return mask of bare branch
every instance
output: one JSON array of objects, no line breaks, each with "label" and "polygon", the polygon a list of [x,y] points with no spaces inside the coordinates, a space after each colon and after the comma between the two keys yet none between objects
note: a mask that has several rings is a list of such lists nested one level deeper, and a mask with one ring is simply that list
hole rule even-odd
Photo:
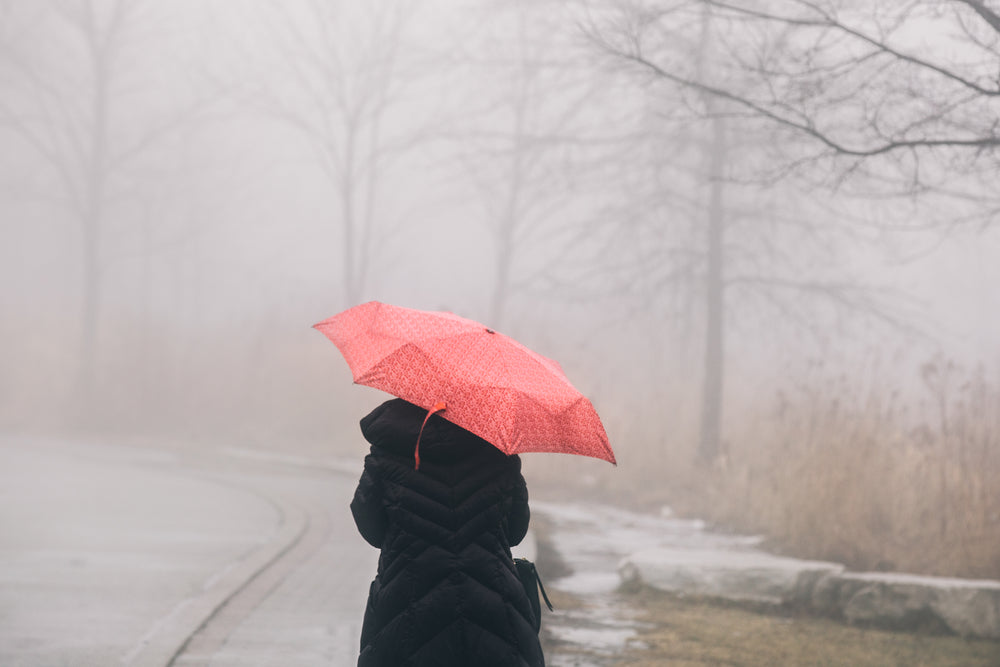
[{"label": "bare branch", "polygon": [[862,314],[910,336],[925,337],[925,333],[912,324],[912,318],[906,315],[896,313],[888,304],[897,302],[900,297],[899,293],[851,283],[813,280],[794,280],[775,276],[757,275],[735,275],[728,277],[726,281],[727,287],[751,285],[760,288],[801,292],[826,299],[839,307]]},{"label": "bare branch", "polygon": [[[819,18],[807,19],[785,16],[748,8],[717,0],[701,0],[707,4],[741,15],[798,27],[832,28],[872,46],[882,53],[936,73],[984,95],[991,96],[1000,96],[1000,88],[986,88],[930,61],[900,51],[888,45],[883,38],[872,37],[858,28],[854,28],[838,20],[832,15],[823,11],[813,3],[800,2],[799,4],[818,14]],[[957,0],[974,7],[983,4],[977,0]],[[984,6],[983,11],[990,12]],[[994,13],[993,18],[999,19]]]},{"label": "bare branch", "polygon": [[955,147],[968,147],[984,148],[1000,146],[1000,136],[994,132],[985,136],[968,138],[941,136],[916,139],[892,140],[869,147],[852,147],[840,142],[814,126],[810,120],[801,121],[786,117],[753,100],[725,89],[681,76],[663,68],[638,53],[617,50],[615,55],[634,62],[649,70],[658,77],[736,104],[779,124],[807,135],[820,142],[837,153],[849,156],[870,157],[910,148]]},{"label": "bare branch", "polygon": [[996,32],[1000,33],[1000,14],[988,8],[982,0],[955,0],[970,7],[992,27]]}]

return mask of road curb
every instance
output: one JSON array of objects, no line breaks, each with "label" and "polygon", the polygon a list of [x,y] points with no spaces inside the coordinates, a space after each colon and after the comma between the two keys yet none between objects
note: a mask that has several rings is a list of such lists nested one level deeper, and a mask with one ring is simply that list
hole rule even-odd
[{"label": "road curb", "polygon": [[214,617],[234,595],[246,586],[298,543],[309,528],[306,511],[282,499],[271,496],[267,499],[276,507],[281,517],[277,532],[266,544],[225,567],[207,580],[200,594],[182,601],[165,617],[159,621],[131,652],[123,658],[123,664],[133,667],[168,667],[184,649],[194,634]]},{"label": "road curb", "polygon": [[989,640],[1000,640],[1000,581],[965,579],[883,572],[847,572],[841,564],[781,557],[757,550],[715,550],[669,547],[664,546],[637,551],[621,560],[618,569],[621,581],[631,586],[645,586],[672,594],[760,605],[764,608],[794,607],[857,625],[900,631],[916,631],[929,623],[959,636]]}]

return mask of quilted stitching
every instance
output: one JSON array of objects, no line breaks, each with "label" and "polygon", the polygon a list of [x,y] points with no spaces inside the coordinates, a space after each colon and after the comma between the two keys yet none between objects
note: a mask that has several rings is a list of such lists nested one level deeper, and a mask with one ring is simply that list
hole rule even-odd
[{"label": "quilted stitching", "polygon": [[[426,458],[417,472],[406,453],[412,446],[396,432],[384,435],[391,442],[374,441],[358,490],[377,488],[379,492],[356,494],[352,508],[360,526],[366,516],[384,513],[387,527],[382,541],[378,575],[365,619],[359,665],[370,666],[515,665],[534,667],[544,664],[533,623],[533,615],[510,557],[506,523],[515,495],[525,502],[519,459],[502,456],[484,442],[449,424],[449,428],[430,429],[428,439],[420,444]],[[464,463],[449,466],[443,452],[464,451]],[[415,420],[421,412],[411,404],[408,417]]]}]

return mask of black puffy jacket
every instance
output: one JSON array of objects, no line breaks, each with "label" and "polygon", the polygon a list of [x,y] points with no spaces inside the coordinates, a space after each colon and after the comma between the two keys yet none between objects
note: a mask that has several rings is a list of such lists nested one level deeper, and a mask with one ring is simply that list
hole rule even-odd
[{"label": "black puffy jacket", "polygon": [[361,421],[362,432],[372,446],[350,508],[361,535],[371,544],[381,549],[377,575],[372,583],[363,623],[359,667],[537,667],[545,664],[533,621],[533,614],[512,562],[510,546],[519,543],[526,534],[529,518],[527,491],[518,456],[507,456],[482,439],[436,415],[429,418],[420,441],[420,469],[414,469],[414,447],[426,410],[396,398],[381,405]]}]

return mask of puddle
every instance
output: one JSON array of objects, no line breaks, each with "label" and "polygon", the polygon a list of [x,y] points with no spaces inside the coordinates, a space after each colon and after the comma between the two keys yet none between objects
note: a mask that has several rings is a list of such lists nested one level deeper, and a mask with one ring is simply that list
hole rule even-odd
[{"label": "puddle", "polygon": [[586,600],[588,606],[581,609],[570,610],[548,616],[546,627],[551,638],[547,647],[546,664],[558,667],[606,667],[614,664],[627,646],[636,641],[637,631],[643,626],[633,618],[629,609],[615,601],[610,594],[604,593]]},{"label": "puddle", "polygon": [[618,565],[624,557],[639,550],[661,546],[713,549],[737,549],[751,547],[760,542],[759,538],[713,534],[707,531],[703,521],[679,519],[666,510],[660,516],[635,513],[613,507],[582,503],[556,503],[533,501],[532,510],[544,515],[551,523],[553,545],[572,571],[571,575],[546,581],[546,585],[579,598],[584,605],[581,609],[563,610],[546,615],[545,622],[551,640],[546,656],[546,663],[558,667],[605,667],[614,663],[627,647],[635,644],[642,625],[617,594],[619,584]]}]

